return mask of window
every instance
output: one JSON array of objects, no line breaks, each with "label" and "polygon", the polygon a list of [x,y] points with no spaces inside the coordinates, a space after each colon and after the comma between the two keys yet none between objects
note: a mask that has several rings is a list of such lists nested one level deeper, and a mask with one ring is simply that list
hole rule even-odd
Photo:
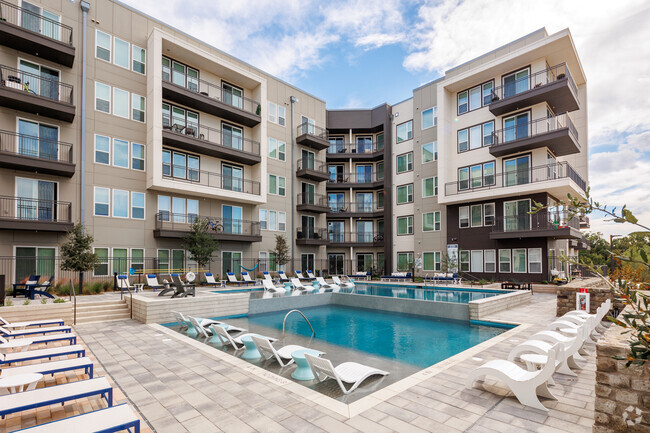
[{"label": "window", "polygon": [[397,254],[397,271],[410,271],[413,266],[414,262],[413,257],[413,252],[401,252]]},{"label": "window", "polygon": [[484,272],[489,273],[495,273],[496,271],[496,251],[494,250],[485,250],[484,253]]},{"label": "window", "polygon": [[281,126],[285,126],[286,122],[286,107],[280,104],[272,103],[274,102],[269,102],[269,111],[268,118],[269,122],[275,123]]},{"label": "window", "polygon": [[490,226],[494,225],[495,221],[495,204],[493,203],[487,203],[483,205],[483,212],[484,220],[483,225],[486,226]]},{"label": "window", "polygon": [[145,122],[145,113],[146,101],[145,97],[136,94],[132,94],[132,120],[141,122]]},{"label": "window", "polygon": [[124,248],[112,248],[112,273],[123,274],[127,274],[127,263],[128,249]]},{"label": "window", "polygon": [[157,252],[158,266],[157,266],[160,273],[165,273],[169,272],[169,263],[170,255],[169,250],[158,250]]},{"label": "window", "polygon": [[129,92],[117,88],[113,88],[113,115],[129,119]]},{"label": "window", "polygon": [[132,152],[131,153],[131,169],[143,171],[145,168],[144,162],[145,154],[145,150],[144,145],[138,144],[133,142],[131,145]]},{"label": "window", "polygon": [[504,227],[505,231],[523,231],[530,230],[531,222],[531,215],[527,214],[530,211],[531,203],[530,199],[523,199],[514,201],[504,202]]},{"label": "window", "polygon": [[457,112],[459,115],[482,107],[488,105],[492,102],[492,89],[494,85],[494,81],[490,81],[458,93],[457,98]]},{"label": "window", "polygon": [[407,172],[413,170],[413,154],[414,153],[410,152],[405,154],[399,155],[397,157],[397,173]]},{"label": "window", "polygon": [[495,174],[495,162],[488,162],[483,164],[483,186],[495,185],[496,181]]},{"label": "window", "polygon": [[481,91],[481,87],[479,86],[480,87],[475,87],[469,90],[469,110],[471,111],[480,108],[482,105]]},{"label": "window", "polygon": [[162,196],[158,195],[158,221],[169,221],[171,212],[171,198],[168,196]]},{"label": "window", "polygon": [[242,150],[243,134],[243,129],[229,124],[222,123],[222,142],[224,146],[230,147],[238,150]]},{"label": "window", "polygon": [[278,212],[278,231],[286,231],[286,212]]},{"label": "window", "polygon": [[142,48],[132,45],[132,71],[142,74],[146,74],[146,49]]},{"label": "window", "polygon": [[95,110],[111,114],[110,113],[111,97],[111,87],[103,83],[95,82]]},{"label": "window", "polygon": [[379,209],[383,209],[384,207],[384,199],[385,195],[384,191],[378,191],[377,194],[377,208]]},{"label": "window", "polygon": [[131,192],[131,217],[134,219],[145,219],[145,194],[140,192]]},{"label": "window", "polygon": [[469,272],[470,270],[470,251],[466,250],[460,250],[459,254],[460,260],[460,271],[463,272]]},{"label": "window", "polygon": [[440,211],[431,212],[423,213],[422,222],[423,220],[422,229],[424,231],[439,231],[441,228],[441,215]]},{"label": "window", "polygon": [[36,122],[28,121],[24,119],[18,119],[18,131],[20,135],[18,137],[18,154],[33,157],[38,157],[43,159],[54,160],[58,159],[60,154],[58,147],[59,131],[58,127]]},{"label": "window", "polygon": [[397,204],[402,204],[409,203],[413,202],[413,184],[406,184],[408,185],[398,186],[397,189]]},{"label": "window", "polygon": [[468,137],[468,130],[466,129],[461,129],[463,130],[458,130],[457,134],[458,138],[458,152],[463,152],[468,150],[468,146],[469,142]]},{"label": "window", "polygon": [[482,273],[483,271],[483,250],[472,250],[471,253],[471,272],[475,272]]},{"label": "window", "polygon": [[477,125],[469,128],[469,146],[470,150],[473,150],[482,147],[481,125]]},{"label": "window", "polygon": [[438,251],[434,252],[423,252],[423,271],[441,271],[441,253]]},{"label": "window", "polygon": [[506,75],[502,78],[503,86],[504,98],[507,98],[528,90],[529,90],[530,86],[530,72],[529,67]]},{"label": "window", "polygon": [[470,224],[469,219],[469,206],[461,206],[463,207],[459,207],[459,228],[468,228]]},{"label": "window", "polygon": [[113,138],[113,166],[125,168],[129,168],[129,142],[124,140]]},{"label": "window", "polygon": [[482,130],[482,146],[489,146],[493,144],[494,123],[492,120],[491,122],[487,122],[482,125],[483,129]]},{"label": "window", "polygon": [[377,134],[376,139],[376,151],[380,151],[384,149],[384,132]]},{"label": "window", "polygon": [[269,157],[275,159],[282,161],[286,161],[286,143],[282,141],[277,140],[273,138],[269,137]]},{"label": "window", "polygon": [[109,268],[108,264],[109,260],[109,248],[94,248],[94,251],[98,258],[98,263],[94,270],[94,276],[109,276]]},{"label": "window", "polygon": [[241,109],[243,108],[243,89],[237,87],[222,81],[222,98],[225,103]]},{"label": "window", "polygon": [[499,273],[511,273],[511,249],[503,249],[499,251]]},{"label": "window", "polygon": [[462,91],[464,92],[459,92],[457,96],[457,111],[459,115],[467,112],[468,110],[468,91]]},{"label": "window", "polygon": [[95,135],[95,162],[101,164],[110,165],[110,138],[105,136]]},{"label": "window", "polygon": [[281,231],[286,231],[286,212],[282,212],[272,211],[264,209],[260,209],[260,230]]},{"label": "window", "polygon": [[96,30],[96,57],[111,63],[111,35],[105,33],[98,30]]},{"label": "window", "polygon": [[377,180],[383,180],[385,175],[384,170],[384,162],[378,162],[376,165],[376,176]]},{"label": "window", "polygon": [[432,142],[422,145],[422,164],[434,161],[437,161],[438,157],[437,146],[437,140],[436,142]]},{"label": "window", "polygon": [[396,131],[396,139],[397,143],[398,143],[412,139],[412,122],[411,120],[397,126]]},{"label": "window", "polygon": [[300,126],[301,130],[301,134],[309,134],[314,135],[315,133],[315,121],[305,116],[301,116],[301,122]]},{"label": "window", "polygon": [[472,205],[471,208],[471,227],[481,227],[482,225],[482,205],[478,204],[479,205]]},{"label": "window", "polygon": [[274,102],[269,102],[268,105],[268,121],[273,123],[277,123],[277,104],[273,103]]},{"label": "window", "polygon": [[494,171],[495,163],[493,162],[487,162],[489,163],[480,164],[469,167],[460,168],[458,171],[458,176],[459,180],[458,185],[459,190],[462,190],[472,188],[479,188],[483,186],[494,185],[495,181]]},{"label": "window", "polygon": [[285,126],[286,124],[286,108],[285,106],[279,105],[278,108],[278,124],[282,126]]},{"label": "window", "polygon": [[137,272],[142,272],[144,268],[144,249],[140,249],[132,248],[131,251],[131,262],[130,267],[134,269]]},{"label": "window", "polygon": [[[162,153],[163,171],[163,176],[168,176],[181,179],[186,179],[192,181],[199,181],[200,177],[199,173],[200,169],[200,160],[198,156],[191,155],[180,152],[172,151],[164,148]],[[225,186],[226,180],[226,176],[224,172],[224,176],[223,180]],[[229,177],[227,181],[233,181]]]},{"label": "window", "polygon": [[529,122],[530,113],[526,112],[503,119],[503,124],[504,128],[503,135],[503,141],[506,142],[527,138],[530,134],[529,130],[531,126]]},{"label": "window", "polygon": [[521,249],[512,249],[512,271],[515,273],[526,273],[527,266],[526,255],[526,249],[525,248]]},{"label": "window", "polygon": [[260,229],[263,230],[267,230],[268,224],[267,226],[268,212],[266,209],[260,209],[259,211],[259,215]]},{"label": "window", "polygon": [[280,176],[274,175],[269,174],[269,194],[284,196],[286,195],[286,178]]},{"label": "window", "polygon": [[506,160],[504,160],[504,164],[505,186],[510,186],[530,183],[531,172],[530,155],[524,156]]},{"label": "window", "polygon": [[114,64],[123,68],[130,69],[130,45],[129,43],[118,38],[114,36]]},{"label": "window", "polygon": [[489,81],[491,82],[484,83],[482,86],[482,95],[483,101],[482,101],[484,106],[489,105],[492,101],[492,90],[494,86],[494,81]]},{"label": "window", "polygon": [[432,197],[437,195],[437,177],[429,177],[431,178],[426,178],[422,180],[422,198]]},{"label": "window", "polygon": [[437,107],[433,107],[422,111],[422,130],[427,129],[437,125]]},{"label": "window", "polygon": [[109,216],[110,200],[110,189],[101,187],[94,187],[94,216]]},{"label": "window", "polygon": [[494,120],[480,125],[476,125],[469,128],[458,130],[457,134],[458,138],[458,152],[463,152],[480,148],[484,146],[489,146],[493,144],[492,140],[494,129]]},{"label": "window", "polygon": [[112,199],[113,203],[113,209],[112,216],[116,218],[129,218],[129,192],[124,190],[113,189],[113,195]]},{"label": "window", "polygon": [[397,235],[413,235],[413,216],[407,216],[403,217],[397,217]]}]

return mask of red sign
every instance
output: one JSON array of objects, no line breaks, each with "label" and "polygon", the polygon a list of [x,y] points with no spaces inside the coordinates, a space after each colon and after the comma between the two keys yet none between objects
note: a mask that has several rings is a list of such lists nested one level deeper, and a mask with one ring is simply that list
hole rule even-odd
[{"label": "red sign", "polygon": [[580,288],[580,293],[588,293],[588,289],[586,288]]}]

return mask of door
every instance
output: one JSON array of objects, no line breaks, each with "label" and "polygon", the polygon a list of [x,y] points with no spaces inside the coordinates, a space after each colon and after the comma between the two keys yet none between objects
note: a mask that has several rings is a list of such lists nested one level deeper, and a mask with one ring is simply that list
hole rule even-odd
[{"label": "door", "polygon": [[15,253],[16,257],[14,278],[16,283],[21,281],[33,274],[41,275],[43,277],[47,277],[55,275],[55,248],[33,247],[16,247]]},{"label": "door", "polygon": [[356,211],[366,213],[372,212],[372,207],[373,209],[372,203],[373,193],[356,193],[356,207],[357,207]]},{"label": "door", "polygon": [[356,221],[357,233],[357,242],[362,243],[368,243],[373,242],[373,225],[372,221]]},{"label": "door", "polygon": [[243,169],[239,167],[227,165],[223,165],[222,172],[223,170],[223,189],[240,192],[243,190]]},{"label": "door", "polygon": [[373,262],[373,254],[357,254],[357,261],[356,272],[372,272]]},{"label": "door", "polygon": [[314,254],[310,253],[306,254],[302,254],[301,257],[301,270],[304,272],[310,271],[314,271],[315,270],[314,261]]},{"label": "door", "polygon": [[233,206],[227,205],[222,205],[222,211],[223,229],[224,233],[235,234],[242,234],[242,207]]},{"label": "door", "polygon": [[223,101],[228,104],[241,109],[243,108],[243,90],[226,83],[222,83],[223,87]]},{"label": "door", "polygon": [[19,132],[20,136],[18,142],[18,153],[22,155],[51,160],[57,160],[58,156],[58,130],[56,127],[29,121],[19,119]]},{"label": "door", "polygon": [[516,116],[509,117],[504,120],[504,141],[507,142],[521,139],[525,138],[529,136],[529,113],[523,113]]},{"label": "door", "polygon": [[328,204],[331,212],[341,212],[347,210],[345,209],[344,194],[342,193],[329,193],[328,196]]},{"label": "door", "polygon": [[370,136],[366,137],[357,137],[357,139],[356,146],[357,144],[356,151],[358,153],[368,153],[372,152],[372,138],[373,137]]},{"label": "door", "polygon": [[329,175],[330,177],[329,181],[335,183],[341,183],[345,181],[344,177],[343,166],[337,165],[330,165],[332,166],[328,166]]},{"label": "door", "polygon": [[515,158],[504,161],[505,186],[509,186],[525,184],[530,182],[531,171],[530,162],[530,156],[522,156],[524,157]]},{"label": "door", "polygon": [[328,254],[328,275],[341,275],[345,274],[344,271],[344,254]]},{"label": "door", "polygon": [[368,183],[372,182],[372,165],[357,165],[356,167],[357,183]]},{"label": "door", "polygon": [[301,152],[302,156],[301,160],[302,160],[300,169],[307,169],[314,170],[315,168],[315,154],[312,152],[303,149]]},{"label": "door", "polygon": [[329,140],[329,146],[328,153],[344,153],[345,151],[344,142],[344,138],[342,137],[330,137]]},{"label": "door", "polygon": [[530,200],[517,200],[519,201],[504,202],[504,213],[505,221],[504,223],[505,231],[517,231],[530,230],[530,220],[531,216],[527,213],[530,211]]},{"label": "door", "polygon": [[238,150],[242,150],[243,136],[243,130],[239,128],[226,124],[222,124],[223,133],[223,145]]},{"label": "door", "polygon": [[301,134],[306,134],[315,135],[315,121],[304,116],[301,116]]},{"label": "door", "polygon": [[302,188],[302,200],[301,204],[307,204],[311,205],[315,204],[315,185],[303,182],[301,186]]},{"label": "door", "polygon": [[302,230],[301,228],[302,236],[306,239],[315,239],[315,219],[313,216],[309,216],[303,215],[301,218],[302,226],[301,224]]},{"label": "door", "polygon": [[16,214],[19,219],[32,220],[52,221],[56,219],[56,211],[57,187],[56,183],[52,182],[21,178],[16,178],[16,194],[18,198],[16,205]]},{"label": "door", "polygon": [[233,272],[235,275],[239,275],[241,271],[241,267],[242,253],[240,252],[222,251],[222,278],[227,279],[226,275],[228,271],[229,272]]},{"label": "door", "polygon": [[530,89],[529,82],[530,82],[529,71],[528,69],[525,69],[509,75],[503,78],[504,93],[504,97],[507,98],[528,90]]},{"label": "door", "polygon": [[344,242],[344,221],[328,221],[328,231],[329,241],[332,243],[340,243]]}]

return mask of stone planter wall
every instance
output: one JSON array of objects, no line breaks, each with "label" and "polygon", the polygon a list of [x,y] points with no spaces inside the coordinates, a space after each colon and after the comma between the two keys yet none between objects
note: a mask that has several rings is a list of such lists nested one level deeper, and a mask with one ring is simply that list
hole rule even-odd
[{"label": "stone planter wall", "polygon": [[582,280],[575,280],[563,286],[558,286],[557,291],[557,305],[556,316],[562,316],[568,312],[576,309],[576,294],[582,288],[587,288],[590,294],[590,313],[594,314],[599,306],[609,298],[612,302],[612,309],[617,308],[620,312],[623,308],[623,304],[615,299],[611,289],[607,286],[605,282],[598,278],[590,278]]},{"label": "stone planter wall", "polygon": [[[64,303],[53,303],[49,299],[47,304],[41,304],[39,300],[34,300],[28,305],[17,305],[0,307],[0,317],[10,322],[15,322],[52,319],[60,319],[64,320],[66,325],[72,325],[73,317],[73,303],[68,301]],[[24,302],[24,298],[15,298],[20,301]]]},{"label": "stone planter wall", "polygon": [[612,358],[614,356],[626,357],[628,345],[627,339],[629,334],[621,334],[626,329],[613,324],[597,344],[595,419],[593,433],[608,433],[621,432],[638,433],[650,431],[650,363],[646,363],[643,367],[625,367],[625,361],[619,361]]},{"label": "stone planter wall", "polygon": [[530,303],[532,293],[526,289],[512,292],[469,302],[469,320],[485,320],[487,316],[500,311],[513,308],[520,305]]}]

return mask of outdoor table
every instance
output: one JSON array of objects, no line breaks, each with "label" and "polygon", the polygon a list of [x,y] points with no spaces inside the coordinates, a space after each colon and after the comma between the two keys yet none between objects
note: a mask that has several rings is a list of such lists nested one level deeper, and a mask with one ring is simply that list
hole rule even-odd
[{"label": "outdoor table", "polygon": [[[548,359],[547,355],[527,353],[527,354],[520,355],[520,359],[525,363],[528,371],[534,371],[538,370],[542,368],[546,365]],[[556,385],[551,375],[548,381],[547,381],[549,385]]]},{"label": "outdoor table", "polygon": [[[242,354],[241,359],[256,359],[262,357],[252,339],[252,335],[248,335],[241,338],[241,340],[244,345],[246,349],[244,353]],[[256,334],[252,334],[258,337],[263,337]]]},{"label": "outdoor table", "polygon": [[290,292],[292,288],[292,283],[288,282],[285,282],[284,284],[285,290],[286,292]]},{"label": "outdoor table", "polygon": [[32,340],[28,339],[12,339],[6,343],[0,344],[0,353],[5,354],[11,352],[21,352],[27,350],[28,346],[32,344]]},{"label": "outdoor table", "polygon": [[43,375],[39,373],[30,373],[28,374],[22,374],[8,377],[4,378],[0,378],[0,390],[4,389],[11,394],[24,391],[30,389],[34,389],[36,385],[43,377]]},{"label": "outdoor table", "polygon": [[318,356],[322,353],[312,349],[301,349],[291,353],[291,355],[294,360],[297,367],[291,375],[292,378],[303,381],[311,380],[315,379],[315,378],[304,355],[306,353],[311,355]]}]

